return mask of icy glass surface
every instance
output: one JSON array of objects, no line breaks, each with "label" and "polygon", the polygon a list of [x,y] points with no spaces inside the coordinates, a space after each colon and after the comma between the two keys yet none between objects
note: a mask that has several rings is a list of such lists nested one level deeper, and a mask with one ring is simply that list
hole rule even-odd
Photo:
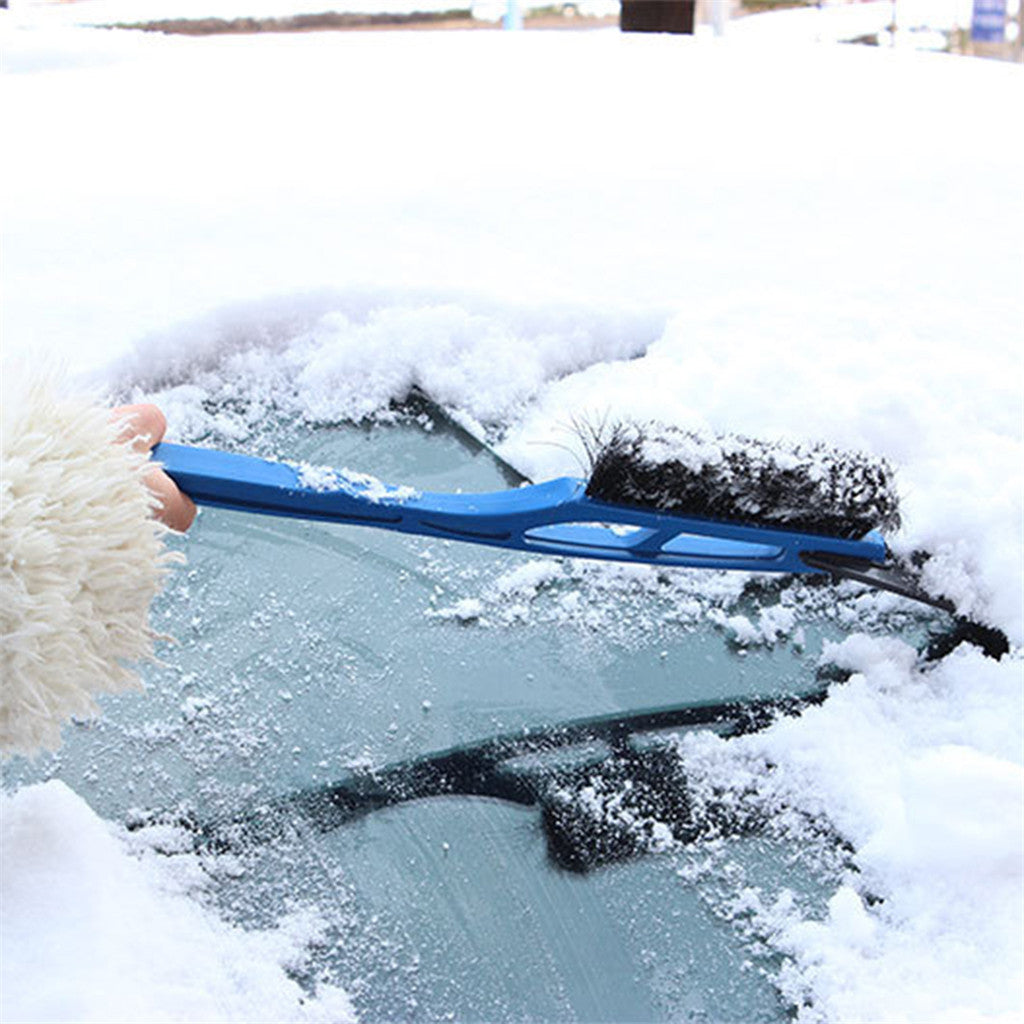
[{"label": "icy glass surface", "polygon": [[[709,700],[811,690],[824,626],[806,623],[801,640],[740,649],[713,623],[676,614],[671,580],[621,578],[612,586],[534,558],[370,530],[206,510],[181,548],[187,555],[156,609],[156,626],[174,638],[147,672],[147,693],[107,700],[103,720],[74,727],[61,754],[19,771],[24,778],[60,775],[106,817],[136,822],[159,810],[176,811],[195,828],[259,815],[258,808],[374,767],[571,719]],[[822,906],[829,871],[777,838],[733,837],[702,853],[720,865],[694,872],[682,851],[651,855],[576,875],[557,868],[548,857],[538,809],[482,797],[440,796],[371,811],[330,829],[296,819],[287,830],[268,830],[257,845],[209,859],[213,901],[241,925],[270,924],[295,907],[313,904],[332,924],[314,976],[338,979],[353,996],[364,1020],[784,1020],[768,962],[732,917],[729,898],[744,886],[791,889],[810,907]],[[389,482],[440,491],[501,489],[511,485],[499,464],[448,428],[420,419],[373,427],[277,428],[271,446],[294,459],[367,471]]]}]

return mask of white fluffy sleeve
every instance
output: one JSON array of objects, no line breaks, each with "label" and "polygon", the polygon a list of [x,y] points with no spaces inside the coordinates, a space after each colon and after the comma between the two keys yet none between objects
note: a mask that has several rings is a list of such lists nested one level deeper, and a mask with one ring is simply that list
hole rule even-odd
[{"label": "white fluffy sleeve", "polygon": [[168,558],[161,538],[167,529],[150,518],[152,499],[141,480],[148,459],[117,442],[107,411],[77,400],[59,398],[46,382],[17,382],[10,367],[5,367],[0,432],[0,751],[27,754],[59,746],[61,725],[73,716],[91,716],[98,711],[92,695],[142,686],[130,663],[152,656],[153,634],[148,625],[149,605],[159,589]]}]

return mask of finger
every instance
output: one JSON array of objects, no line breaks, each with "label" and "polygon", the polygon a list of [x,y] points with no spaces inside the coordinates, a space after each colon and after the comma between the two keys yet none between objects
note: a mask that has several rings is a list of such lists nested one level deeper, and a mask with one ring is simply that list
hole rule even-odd
[{"label": "finger", "polygon": [[186,532],[194,521],[196,514],[196,507],[193,501],[179,489],[167,474],[160,470],[154,470],[146,475],[145,482],[147,487],[158,499],[161,507],[156,516],[174,531]]},{"label": "finger", "polygon": [[119,439],[126,442],[130,441],[136,450],[144,452],[149,450],[162,440],[166,432],[167,424],[164,414],[157,406],[150,404],[134,404],[115,408],[111,411],[110,419],[122,425]]}]

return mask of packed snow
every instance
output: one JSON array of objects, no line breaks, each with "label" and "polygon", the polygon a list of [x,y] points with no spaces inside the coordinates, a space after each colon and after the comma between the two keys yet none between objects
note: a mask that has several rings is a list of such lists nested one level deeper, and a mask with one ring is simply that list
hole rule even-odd
[{"label": "packed snow", "polygon": [[[964,648],[925,669],[906,645],[854,634],[828,657],[852,676],[820,706],[740,741],[700,733],[679,741],[710,789],[825,818],[853,848],[853,866],[819,922],[776,893],[740,892],[721,915],[786,956],[777,983],[800,1020],[1018,1020],[1022,1011],[1022,607],[1024,460],[1020,283],[1024,269],[1024,150],[1017,124],[1022,68],[965,58],[727,36],[719,41],[597,33],[359,33],[190,40],[38,25],[21,12],[0,12],[5,150],[3,339],[7,353],[50,357],[115,395],[155,397],[169,413],[172,435],[243,446],[268,409],[314,424],[377,417],[417,384],[534,480],[580,472],[573,421],[650,417],[690,429],[864,450],[896,465],[904,527],[889,541],[897,552],[931,551],[927,586],[1008,635],[1015,649],[998,664]],[[340,989],[301,990],[290,978],[318,937],[316,920],[282,921],[274,932],[239,933],[216,917],[181,877],[98,817],[61,782],[3,795],[3,1018],[8,1019],[347,1020],[353,1011]],[[568,569],[545,558],[444,613],[469,625],[498,620]],[[758,620],[722,621],[744,643],[766,642],[799,629],[799,601]]]},{"label": "packed snow", "polygon": [[274,931],[247,932],[224,923],[196,898],[212,879],[196,856],[165,858],[159,854],[182,844],[181,836],[148,836],[146,841],[130,839],[102,821],[63,783],[55,780],[2,797],[2,967],[2,1019],[9,1021],[203,1021],[276,1022],[288,1020],[335,1024],[356,1019],[343,991],[324,987],[313,1000],[291,976],[322,938],[324,925],[306,911],[282,921]]},{"label": "packed snow", "polygon": [[680,744],[688,765],[704,767],[698,774],[707,794],[749,800],[751,788],[758,792],[758,806],[775,808],[779,823],[795,812],[815,816],[823,813],[856,848],[856,872],[835,892],[825,921],[807,921],[792,913],[786,892],[769,899],[755,890],[739,892],[722,913],[742,919],[794,957],[780,978],[802,1021],[926,1020],[930,1021],[1011,1020],[1019,1016],[1021,993],[1021,918],[1024,847],[1024,770],[1020,762],[1020,722],[1024,719],[1020,667],[997,664],[963,648],[928,672],[915,665],[916,652],[901,642],[854,636],[826,653],[831,662],[854,673],[847,685],[834,691],[826,703],[761,733],[726,743],[707,732],[685,737]]}]

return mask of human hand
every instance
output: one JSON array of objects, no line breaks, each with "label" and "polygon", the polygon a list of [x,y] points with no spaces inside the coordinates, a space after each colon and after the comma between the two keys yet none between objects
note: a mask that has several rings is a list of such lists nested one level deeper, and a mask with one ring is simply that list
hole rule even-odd
[{"label": "human hand", "polygon": [[[161,441],[166,431],[166,418],[159,408],[151,404],[135,404],[115,408],[111,412],[110,419],[123,425],[119,440],[131,443],[138,451],[147,452]],[[157,466],[145,475],[145,484],[161,503],[155,517],[177,532],[186,532],[196,517],[196,507],[193,501],[179,489],[172,479]]]}]

